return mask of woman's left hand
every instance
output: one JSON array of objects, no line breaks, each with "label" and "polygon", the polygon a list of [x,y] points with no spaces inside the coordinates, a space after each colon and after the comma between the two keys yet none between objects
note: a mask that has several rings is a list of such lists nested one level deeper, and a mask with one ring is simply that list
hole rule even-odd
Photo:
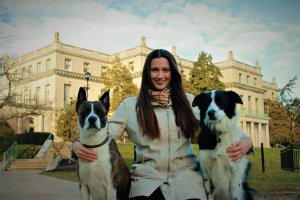
[{"label": "woman's left hand", "polygon": [[246,155],[248,151],[252,148],[252,142],[251,138],[247,137],[248,138],[244,138],[233,144],[229,147],[226,150],[230,159],[234,161],[239,160],[242,156]]}]

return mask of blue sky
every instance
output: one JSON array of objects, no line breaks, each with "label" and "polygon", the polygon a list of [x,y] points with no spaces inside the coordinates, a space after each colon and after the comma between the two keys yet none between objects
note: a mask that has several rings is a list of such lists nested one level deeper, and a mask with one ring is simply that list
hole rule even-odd
[{"label": "blue sky", "polygon": [[214,62],[222,61],[226,59],[229,51],[233,51],[235,59],[254,66],[258,59],[263,73],[262,79],[271,83],[274,76],[280,88],[296,75],[298,76],[297,86],[294,90],[294,95],[300,98],[300,0],[213,0],[209,1],[193,0],[153,0],[149,1],[141,0],[87,0],[83,1],[77,0],[0,0],[0,55],[6,53],[12,56],[19,56],[51,43],[53,39],[54,32],[59,31],[61,42],[106,53],[113,53],[139,45],[141,35],[146,37],[147,45],[151,48],[163,48],[171,50],[172,45],[176,46],[178,55],[186,59],[195,61],[202,50],[212,55]]}]

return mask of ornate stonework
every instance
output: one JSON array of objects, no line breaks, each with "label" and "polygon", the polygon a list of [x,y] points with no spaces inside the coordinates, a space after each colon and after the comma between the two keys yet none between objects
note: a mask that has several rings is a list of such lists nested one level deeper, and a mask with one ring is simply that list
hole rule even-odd
[{"label": "ornate stonework", "polygon": [[[48,102],[52,111],[50,113],[48,105],[47,112],[41,107],[39,114],[32,116],[33,123],[31,127],[35,131],[47,131],[55,134],[54,125],[54,114],[55,110],[63,108],[65,104],[69,102],[70,98],[76,98],[79,87],[88,85],[84,75],[85,71],[89,71],[92,76],[88,83],[89,87],[89,99],[97,99],[104,86],[104,81],[103,76],[112,65],[115,57],[118,56],[123,65],[127,66],[132,74],[135,85],[140,86],[142,70],[143,65],[147,55],[153,50],[146,46],[146,37],[141,37],[140,45],[111,55],[61,43],[58,31],[54,36],[54,42],[46,46],[22,56],[18,57],[13,60],[13,70],[29,69],[29,73],[24,78],[16,87],[16,91],[19,95],[19,101],[24,102],[31,96],[38,95],[40,102]],[[264,113],[263,100],[269,98],[277,98],[277,85],[275,79],[271,83],[262,80],[261,69],[258,62],[253,66],[241,62],[234,59],[232,51],[228,55],[228,60],[216,63],[215,64],[220,67],[223,77],[222,81],[227,85],[228,89],[234,90],[243,96],[244,106],[239,108],[241,111],[241,125],[245,132],[252,137],[255,146],[259,146],[262,141],[268,147],[269,146],[268,117],[263,117],[266,116],[252,113]],[[177,61],[181,71],[188,77],[189,72],[193,66],[193,61],[182,58],[176,53],[176,47],[172,46],[172,51]],[[17,132],[29,131],[22,124],[23,119],[19,119],[19,122],[15,124]],[[0,87],[1,91],[7,89],[7,84],[2,81]]]}]

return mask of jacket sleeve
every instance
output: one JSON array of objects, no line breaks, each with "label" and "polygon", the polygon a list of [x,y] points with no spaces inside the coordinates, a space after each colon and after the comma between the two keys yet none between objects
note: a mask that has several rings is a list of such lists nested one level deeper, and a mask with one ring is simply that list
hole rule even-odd
[{"label": "jacket sleeve", "polygon": [[126,129],[127,119],[128,114],[127,114],[126,110],[125,99],[119,106],[115,112],[113,116],[108,122],[108,133],[111,138],[118,139],[125,130]]}]

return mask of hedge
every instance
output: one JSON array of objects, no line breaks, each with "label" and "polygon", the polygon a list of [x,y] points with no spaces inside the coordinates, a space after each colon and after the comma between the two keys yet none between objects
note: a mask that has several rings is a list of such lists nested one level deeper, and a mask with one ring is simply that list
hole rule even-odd
[{"label": "hedge", "polygon": [[52,141],[53,139],[53,134],[52,134],[48,132],[33,132],[31,133],[26,133],[16,134],[16,140],[18,143],[19,144],[27,144],[42,145],[49,136],[49,134],[51,134]]}]

